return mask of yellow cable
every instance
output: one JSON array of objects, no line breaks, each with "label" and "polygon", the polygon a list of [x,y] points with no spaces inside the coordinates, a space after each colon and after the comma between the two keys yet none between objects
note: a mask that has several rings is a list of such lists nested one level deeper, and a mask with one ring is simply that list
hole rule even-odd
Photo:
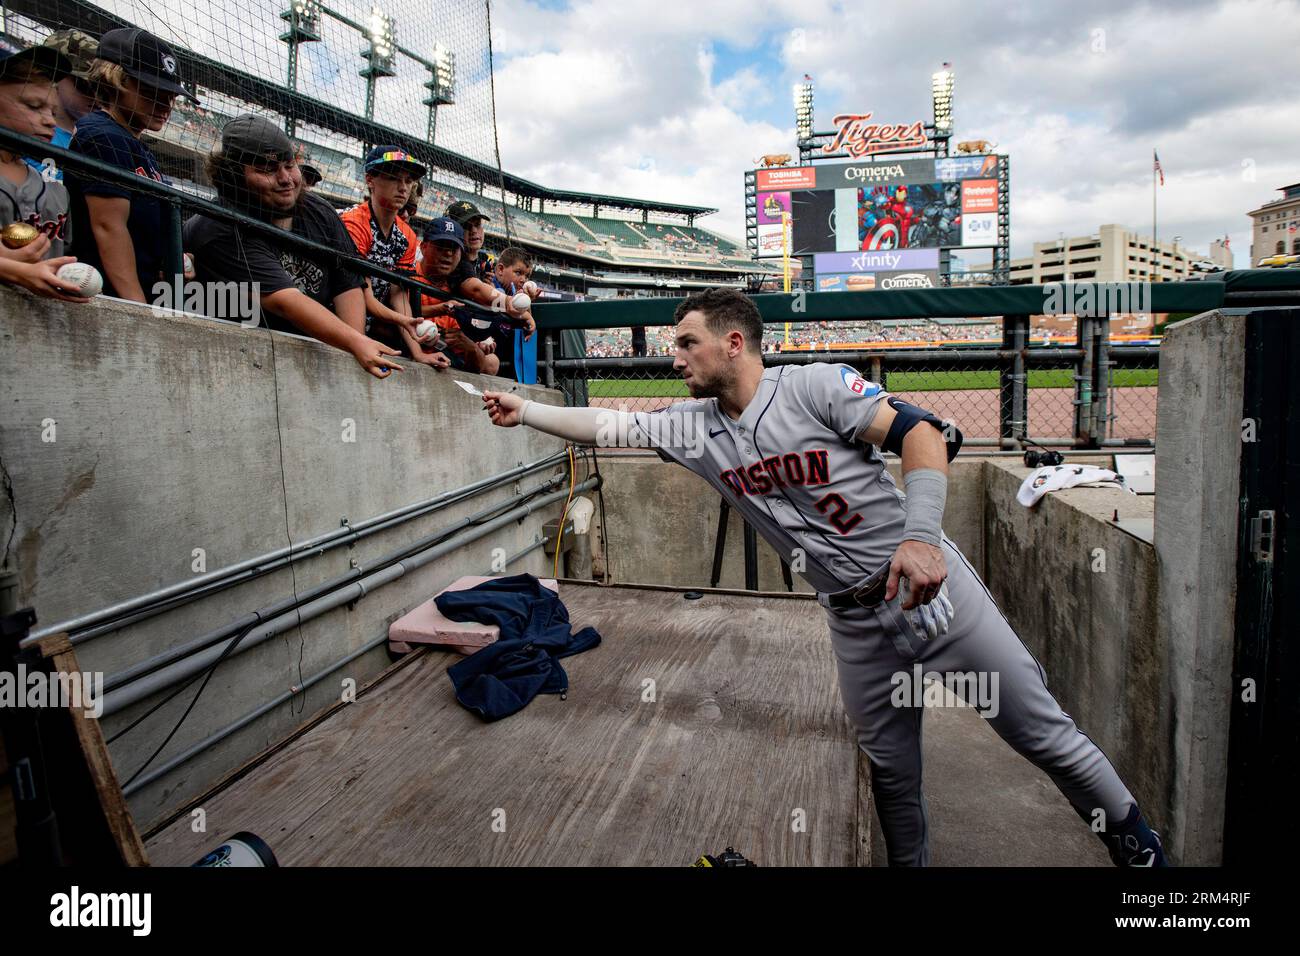
[{"label": "yellow cable", "polygon": [[558,570],[563,532],[569,508],[572,501],[576,483],[576,463],[572,443],[567,443],[566,448],[568,455],[570,482],[569,491],[559,525],[557,533],[555,555],[553,567],[553,578],[559,579]]}]

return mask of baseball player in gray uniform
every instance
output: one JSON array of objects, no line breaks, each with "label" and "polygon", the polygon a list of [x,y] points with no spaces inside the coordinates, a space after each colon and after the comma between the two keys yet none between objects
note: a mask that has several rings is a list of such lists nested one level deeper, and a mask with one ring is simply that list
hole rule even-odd
[{"label": "baseball player in gray uniform", "polygon": [[[964,694],[1006,742],[1049,775],[1085,822],[1102,837],[1116,865],[1166,865],[1160,842],[1108,759],[1061,708],[1047,688],[1042,668],[1016,635],[965,556],[942,532],[948,464],[961,445],[961,433],[932,414],[891,396],[846,365],[826,363],[764,368],[760,350],[762,322],[755,304],[736,290],[713,289],[687,297],[676,310],[676,368],[694,397],[653,413],[548,406],[511,393],[485,392],[483,401],[494,425],[523,424],[577,443],[651,448],[705,478],[817,591],[829,623],[842,699],[872,768],[874,794],[891,865],[927,865],[929,856],[927,812],[922,790],[921,707],[912,693],[899,695],[900,675],[930,673],[993,677],[979,686],[997,688],[995,701]],[[881,450],[901,455],[905,494],[886,470]]]}]

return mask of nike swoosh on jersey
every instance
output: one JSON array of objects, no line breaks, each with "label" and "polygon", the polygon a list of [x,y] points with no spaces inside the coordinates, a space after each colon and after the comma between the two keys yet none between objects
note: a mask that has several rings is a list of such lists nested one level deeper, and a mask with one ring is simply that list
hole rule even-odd
[{"label": "nike swoosh on jersey", "polygon": [[725,433],[726,429],[724,428],[717,431],[710,431],[709,436],[710,438],[714,438]]}]

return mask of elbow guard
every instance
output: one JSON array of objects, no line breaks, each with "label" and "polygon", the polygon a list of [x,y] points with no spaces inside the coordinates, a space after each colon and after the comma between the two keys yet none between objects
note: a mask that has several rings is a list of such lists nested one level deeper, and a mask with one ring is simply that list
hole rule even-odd
[{"label": "elbow guard", "polygon": [[963,439],[962,433],[951,422],[945,423],[932,413],[894,397],[890,397],[886,400],[896,414],[881,448],[901,457],[904,438],[909,431],[921,422],[929,423],[944,435],[947,446],[947,459],[950,463],[959,452]]}]

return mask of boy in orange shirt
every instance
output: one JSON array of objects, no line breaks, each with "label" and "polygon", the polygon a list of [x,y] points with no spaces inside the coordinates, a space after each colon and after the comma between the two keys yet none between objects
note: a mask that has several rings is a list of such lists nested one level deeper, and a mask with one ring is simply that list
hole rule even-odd
[{"label": "boy in orange shirt", "polygon": [[[417,239],[414,231],[399,214],[428,170],[400,147],[380,145],[369,151],[364,164],[368,200],[342,212],[340,216],[360,255],[372,263],[401,274],[414,276]],[[415,331],[423,317],[412,314],[411,299],[405,288],[382,279],[368,278],[364,293],[369,335],[419,362],[441,368],[450,365],[449,357],[431,348],[437,344],[433,335],[420,340]]]}]

